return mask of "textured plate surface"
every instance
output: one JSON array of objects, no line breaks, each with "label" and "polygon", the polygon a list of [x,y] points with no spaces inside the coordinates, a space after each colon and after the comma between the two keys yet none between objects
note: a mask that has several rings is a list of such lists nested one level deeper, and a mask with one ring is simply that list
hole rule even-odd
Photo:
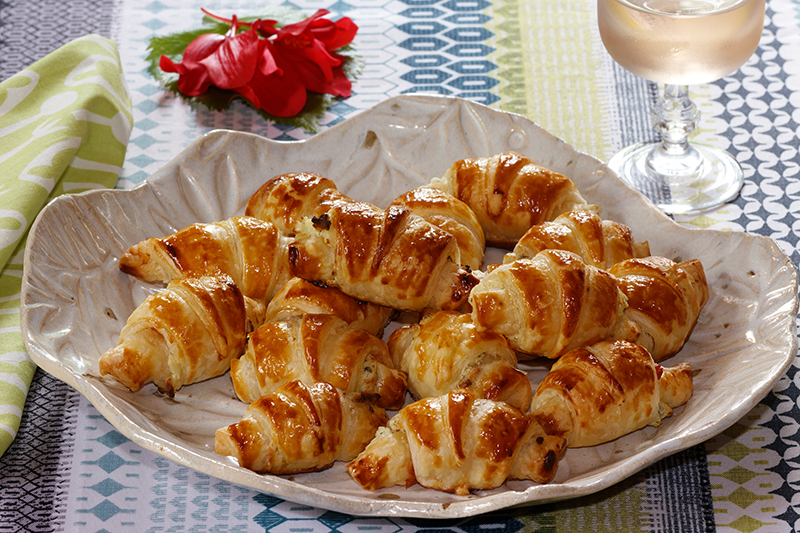
[{"label": "textured plate surface", "polygon": [[[396,97],[305,142],[279,143],[249,134],[221,131],[206,134],[139,187],[131,190],[97,191],[57,198],[40,214],[31,232],[26,253],[22,296],[24,336],[31,358],[47,372],[79,390],[117,429],[146,449],[210,475],[303,504],[359,515],[462,517],[527,503],[540,503],[589,494],[610,486],[663,457],[706,440],[735,423],[764,397],[796,356],[797,270],[771,239],[733,232],[685,229],[674,222],[625,185],[599,161],[577,151],[524,118],[458,99],[427,96]],[[341,463],[321,473],[282,477],[254,474],[213,452],[214,430],[239,420],[245,408],[235,397],[228,375],[184,388],[171,400],[149,385],[136,394],[98,373],[98,357],[117,342],[119,332],[136,305],[160,286],[137,281],[118,270],[118,259],[129,246],[150,237],[166,235],[195,222],[212,222],[243,213],[248,198],[269,178],[290,171],[314,171],[333,179],[343,193],[384,207],[397,195],[443,174],[456,159],[497,154],[512,149],[572,178],[588,202],[599,204],[602,217],[629,224],[637,241],[649,240],[653,255],[703,261],[710,287],[710,299],[687,346],[666,365],[688,360],[696,372],[694,397],[658,428],[647,428],[603,446],[567,451],[553,483],[511,482],[497,489],[460,496],[414,487],[365,492],[350,479]]]}]

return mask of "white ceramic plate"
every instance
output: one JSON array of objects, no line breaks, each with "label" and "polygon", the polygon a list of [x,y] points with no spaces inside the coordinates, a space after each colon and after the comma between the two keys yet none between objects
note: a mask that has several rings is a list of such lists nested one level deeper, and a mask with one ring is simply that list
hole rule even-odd
[{"label": "white ceramic plate", "polygon": [[[763,398],[792,362],[796,354],[797,276],[793,264],[770,239],[740,233],[685,229],[672,221],[624,184],[599,161],[577,151],[524,118],[458,99],[427,96],[396,97],[305,142],[279,143],[249,134],[220,131],[202,137],[146,182],[132,190],[96,191],[56,199],[40,214],[31,232],[26,252],[22,295],[24,336],[31,358],[47,372],[79,390],[117,429],[146,449],[210,475],[303,504],[359,515],[462,517],[527,503],[554,501],[588,494],[610,486],[663,457],[706,440],[735,423]],[[98,358],[116,343],[120,329],[137,304],[160,287],[140,282],[118,271],[118,259],[129,246],[149,237],[166,235],[195,222],[212,222],[242,213],[249,197],[269,178],[290,171],[314,171],[331,178],[350,196],[384,206],[400,193],[440,175],[457,159],[496,154],[510,149],[522,152],[541,164],[571,177],[588,201],[600,205],[601,216],[630,225],[637,240],[649,240],[653,253],[671,258],[698,258],[704,263],[711,295],[690,342],[673,361],[688,360],[697,372],[694,397],[658,428],[648,428],[608,444],[582,450],[567,450],[553,483],[511,482],[495,490],[458,496],[415,487],[365,492],[350,479],[341,463],[324,472],[283,477],[254,474],[213,452],[214,430],[239,420],[246,406],[236,400],[228,375],[184,388],[172,400],[158,393],[151,384],[134,395],[113,380],[99,377]]]}]

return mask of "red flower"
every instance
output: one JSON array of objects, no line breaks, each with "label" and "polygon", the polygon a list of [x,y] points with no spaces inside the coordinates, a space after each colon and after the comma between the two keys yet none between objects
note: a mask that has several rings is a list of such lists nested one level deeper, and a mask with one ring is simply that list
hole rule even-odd
[{"label": "red flower", "polygon": [[312,16],[298,23],[288,25],[280,29],[275,39],[275,53],[283,56],[290,61],[308,90],[346,97],[351,95],[351,83],[342,72],[342,57],[331,52],[348,44],[352,41],[358,29],[351,19],[345,17],[335,23],[322,17],[328,14],[328,10],[320,9]]},{"label": "red flower", "polygon": [[[275,116],[288,117],[298,114],[305,106],[308,90],[345,97],[351,95],[351,83],[342,70],[343,57],[333,52],[351,42],[359,28],[346,16],[335,23],[323,18],[329,11],[320,9],[306,20],[277,29],[273,20],[256,20],[253,24],[240,22],[235,15],[229,21],[203,10],[206,14],[232,26],[226,35],[212,33],[200,35],[185,48],[182,62],[176,64],[165,56],[161,56],[159,64],[162,70],[178,74],[177,90],[188,96],[200,96],[212,85],[239,93],[257,108],[262,109]],[[239,26],[249,26],[249,30],[239,33]]]},{"label": "red flower", "polygon": [[248,83],[235,90],[249,100],[256,108],[261,109],[274,116],[281,117],[289,117],[297,115],[304,108],[307,98],[307,90],[289,61],[279,55],[275,55],[272,43],[262,38],[261,43],[262,50],[259,64],[271,62],[276,65],[276,69],[269,73],[269,69],[257,68]]},{"label": "red flower", "polygon": [[213,84],[222,89],[234,89],[248,82],[252,77],[257,65],[259,50],[259,37],[253,27],[243,33],[237,34],[238,22],[234,15],[231,29],[213,53],[199,62],[206,68]]},{"label": "red flower", "polygon": [[160,67],[163,71],[180,74],[177,85],[180,92],[188,96],[197,96],[204,93],[212,83],[205,66],[200,64],[201,60],[207,57],[217,49],[225,37],[218,34],[204,34],[195,39],[185,49],[182,62],[176,64],[166,56],[162,55],[159,62]]},{"label": "red flower", "polygon": [[[179,74],[178,89],[187,96],[197,96],[204,93],[212,84],[222,89],[235,89],[251,81],[259,59],[259,38],[255,25],[243,33],[238,33],[239,23],[235,15],[231,22],[231,28],[227,34],[223,35],[212,33],[200,35],[187,46],[181,63],[175,64],[166,56],[161,56],[160,65],[162,70]],[[273,72],[277,67],[273,63],[266,63],[266,68],[271,67]]]}]

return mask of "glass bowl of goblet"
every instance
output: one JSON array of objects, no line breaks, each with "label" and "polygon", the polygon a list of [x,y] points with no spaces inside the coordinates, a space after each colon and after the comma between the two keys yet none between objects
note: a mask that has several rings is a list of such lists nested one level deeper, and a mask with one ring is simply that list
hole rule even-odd
[{"label": "glass bowl of goblet", "polygon": [[606,49],[617,63],[637,76],[664,85],[664,90],[652,113],[652,121],[661,138],[659,143],[640,143],[624,148],[608,161],[608,166],[624,180],[648,197],[665,212],[672,214],[695,213],[716,207],[736,198],[742,186],[744,177],[740,164],[729,153],[714,146],[690,141],[689,137],[699,121],[699,111],[689,96],[688,86],[713,82],[738,70],[754,53],[762,36],[766,0],[597,0],[597,10],[600,35]]}]

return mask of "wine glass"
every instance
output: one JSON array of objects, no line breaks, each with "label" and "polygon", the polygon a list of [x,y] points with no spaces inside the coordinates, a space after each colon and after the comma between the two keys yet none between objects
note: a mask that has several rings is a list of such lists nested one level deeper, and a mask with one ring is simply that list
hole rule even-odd
[{"label": "wine glass", "polygon": [[652,113],[652,122],[663,140],[659,143],[640,143],[625,148],[609,160],[608,166],[627,182],[654,201],[664,212],[676,214],[697,212],[720,205],[736,197],[743,183],[743,172],[737,161],[728,152],[712,146],[688,141],[689,134],[695,129],[700,114],[688,93],[688,85],[712,82],[739,69],[757,48],[763,29],[766,0],[598,0],[597,7],[600,34],[605,47],[617,63],[630,72],[649,80],[665,84],[664,91]]}]

